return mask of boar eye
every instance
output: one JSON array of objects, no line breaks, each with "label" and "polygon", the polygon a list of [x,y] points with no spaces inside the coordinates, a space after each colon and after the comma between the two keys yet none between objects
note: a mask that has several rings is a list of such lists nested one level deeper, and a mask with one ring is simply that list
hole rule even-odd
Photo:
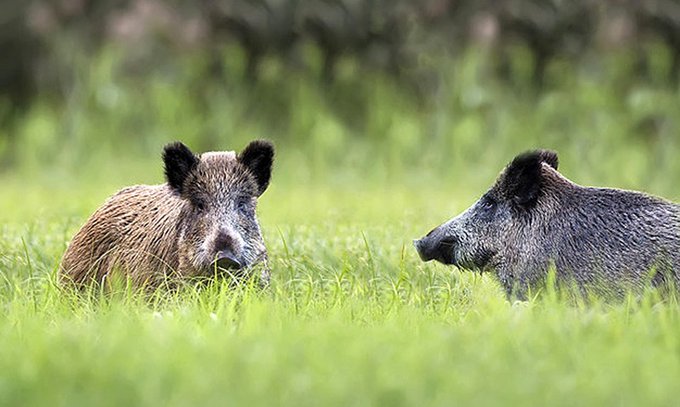
[{"label": "boar eye", "polygon": [[205,203],[201,200],[197,200],[193,202],[194,204],[195,209],[199,212],[201,212],[205,211]]}]

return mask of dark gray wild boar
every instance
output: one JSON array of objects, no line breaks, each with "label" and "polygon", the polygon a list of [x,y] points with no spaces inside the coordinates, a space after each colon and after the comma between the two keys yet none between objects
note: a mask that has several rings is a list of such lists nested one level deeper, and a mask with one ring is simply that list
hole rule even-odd
[{"label": "dark gray wild boar", "polygon": [[[259,140],[251,143],[238,155],[233,152],[210,152],[195,156],[184,144],[178,142],[165,146],[163,156],[167,183],[160,185],[141,185],[125,188],[111,197],[91,216],[69,244],[59,269],[59,282],[80,286],[103,283],[114,269],[130,279],[135,286],[156,287],[164,282],[195,277],[210,277],[217,271],[239,277],[248,277],[251,265],[266,261],[267,254],[256,215],[257,198],[266,190],[270,180],[274,154],[273,144]],[[265,284],[270,276],[265,265],[261,277]]]},{"label": "dark gray wild boar", "polygon": [[619,297],[626,290],[638,290],[646,285],[677,284],[680,267],[680,207],[673,203],[638,192],[615,189],[586,187],[573,183],[558,172],[558,157],[553,151],[539,150],[518,155],[502,172],[494,185],[474,205],[458,216],[433,230],[425,237],[413,243],[423,261],[435,260],[465,269],[494,272],[509,297],[525,298],[527,290],[544,283],[549,270],[554,267],[558,283],[574,284],[581,290],[589,290]]}]

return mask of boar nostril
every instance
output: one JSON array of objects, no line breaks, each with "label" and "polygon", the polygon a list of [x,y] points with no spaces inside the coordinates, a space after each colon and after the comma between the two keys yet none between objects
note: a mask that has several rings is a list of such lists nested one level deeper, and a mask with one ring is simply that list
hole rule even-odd
[{"label": "boar nostril", "polygon": [[212,264],[215,266],[227,270],[237,270],[242,268],[243,266],[242,262],[229,250],[225,250],[218,252],[215,262]]},{"label": "boar nostril", "polygon": [[421,260],[426,262],[431,260],[434,258],[425,241],[426,238],[425,238],[418,240],[414,240],[413,243],[418,254],[421,259]]}]

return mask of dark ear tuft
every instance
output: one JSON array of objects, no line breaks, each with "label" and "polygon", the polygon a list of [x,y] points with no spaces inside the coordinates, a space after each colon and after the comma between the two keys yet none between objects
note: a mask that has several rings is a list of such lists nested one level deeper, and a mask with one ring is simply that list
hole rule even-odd
[{"label": "dark ear tuft", "polygon": [[168,184],[179,193],[183,192],[184,181],[191,172],[198,165],[199,161],[198,157],[192,153],[190,149],[180,142],[175,142],[164,146],[163,158],[165,169],[165,174]]},{"label": "dark ear tuft", "polygon": [[558,156],[556,152],[551,150],[536,150],[535,153],[538,153],[540,161],[545,163],[549,165],[556,170],[558,169],[559,161]]},{"label": "dark ear tuft", "polygon": [[274,157],[274,147],[271,142],[264,140],[257,140],[252,142],[239,154],[238,158],[239,162],[249,169],[258,184],[258,196],[264,192],[268,186],[270,181],[273,161]]},{"label": "dark ear tuft", "polygon": [[512,162],[507,166],[502,184],[502,187],[507,197],[514,203],[520,207],[525,209],[530,207],[535,203],[539,196],[543,182],[541,173],[542,163],[546,163],[556,170],[558,165],[558,158],[555,152],[547,150],[536,150],[521,154],[514,158]]}]

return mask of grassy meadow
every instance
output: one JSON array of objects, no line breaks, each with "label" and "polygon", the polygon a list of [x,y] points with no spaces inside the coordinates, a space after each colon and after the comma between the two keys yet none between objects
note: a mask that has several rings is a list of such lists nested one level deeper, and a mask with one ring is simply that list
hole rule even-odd
[{"label": "grassy meadow", "polygon": [[[578,183],[639,189],[680,202],[680,101],[677,90],[651,83],[622,85],[609,77],[624,68],[619,56],[604,61],[603,75],[585,74],[556,65],[551,73],[560,83],[540,94],[508,87],[480,76],[479,56],[471,54],[440,75],[435,100],[422,101],[380,77],[360,77],[347,65],[337,83],[323,87],[302,78],[276,79],[277,65],[265,66],[263,79],[251,90],[234,79],[223,87],[203,88],[197,98],[194,67],[181,61],[140,84],[116,76],[116,58],[105,55],[77,73],[75,90],[63,105],[40,99],[14,128],[18,142],[0,147],[12,151],[14,166],[0,175],[0,405],[291,405],[295,406],[442,405],[676,405],[680,375],[680,308],[674,298],[661,298],[653,293],[618,303],[573,303],[548,290],[525,302],[508,302],[492,277],[420,262],[410,242],[473,203],[489,186],[507,161],[525,149],[540,147],[557,149],[562,173]],[[70,296],[54,287],[56,266],[71,236],[104,199],[125,185],[162,182],[161,147],[170,140],[181,139],[195,150],[238,149],[257,136],[275,140],[278,152],[272,184],[259,203],[258,213],[271,257],[272,283],[266,291],[217,283],[144,298],[124,290],[110,295]]]}]

